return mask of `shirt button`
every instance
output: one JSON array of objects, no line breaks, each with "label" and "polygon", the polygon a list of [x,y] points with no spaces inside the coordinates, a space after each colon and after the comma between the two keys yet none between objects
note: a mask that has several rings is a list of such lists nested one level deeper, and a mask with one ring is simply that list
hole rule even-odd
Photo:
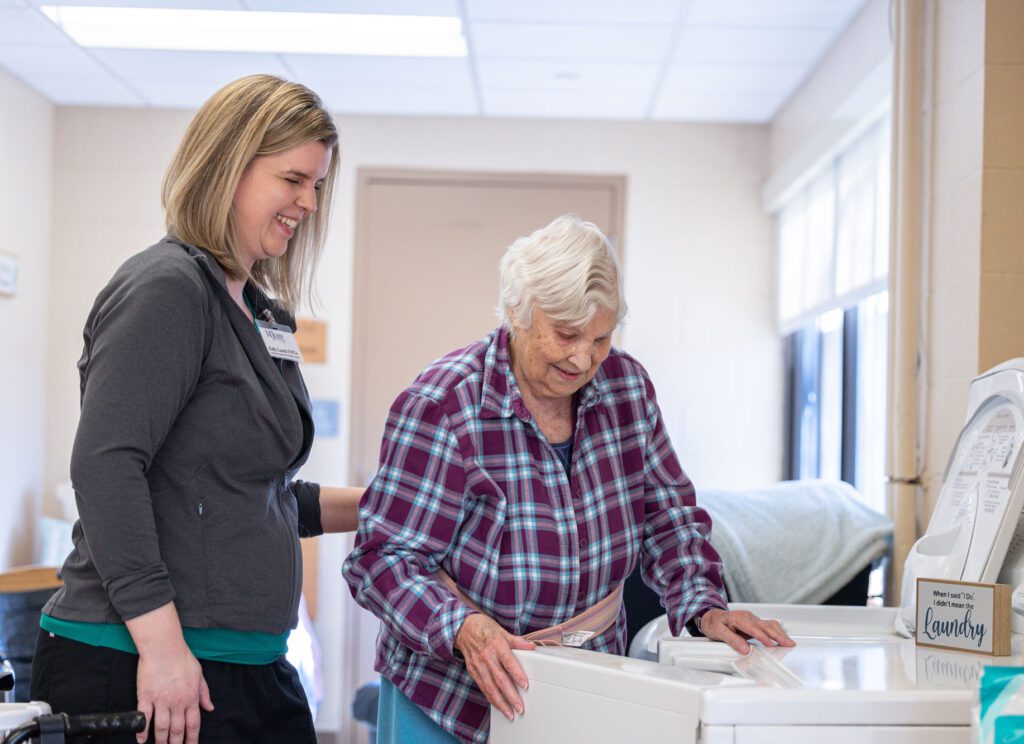
[{"label": "shirt button", "polygon": [[588,542],[586,538],[580,538],[578,543],[580,548],[584,548],[586,547]]}]

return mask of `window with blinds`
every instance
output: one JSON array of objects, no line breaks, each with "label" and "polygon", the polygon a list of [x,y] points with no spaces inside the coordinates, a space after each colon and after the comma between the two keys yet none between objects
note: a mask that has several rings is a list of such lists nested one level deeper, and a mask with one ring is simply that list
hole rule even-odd
[{"label": "window with blinds", "polygon": [[870,128],[804,182],[803,186],[776,213],[778,326],[785,339],[787,366],[786,456],[785,477],[843,479],[854,485],[872,508],[885,511],[885,430],[889,239],[890,127],[887,117]]}]

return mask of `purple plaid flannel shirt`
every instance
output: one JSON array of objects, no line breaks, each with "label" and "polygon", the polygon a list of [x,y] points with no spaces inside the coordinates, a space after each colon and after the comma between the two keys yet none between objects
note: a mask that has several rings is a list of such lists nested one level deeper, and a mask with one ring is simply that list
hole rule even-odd
[{"label": "purple plaid flannel shirt", "polygon": [[[524,405],[509,363],[507,332],[501,328],[480,341],[433,362],[392,405],[382,443],[379,470],[361,502],[356,544],[342,570],[356,601],[382,619],[375,668],[442,727],[464,742],[486,742],[489,728],[489,705],[452,648],[459,626],[471,611],[432,577],[442,567],[469,597],[512,634],[523,634],[565,621],[604,598],[642,561],[644,580],[660,589],[673,634],[679,634],[688,619],[707,609],[725,607],[720,558],[708,541],[712,520],[695,502],[694,489],[681,468],[663,424],[651,381],[640,363],[614,348],[591,381],[579,392],[570,478]],[[584,645],[594,651],[625,652],[625,610],[621,608],[617,624]]]}]

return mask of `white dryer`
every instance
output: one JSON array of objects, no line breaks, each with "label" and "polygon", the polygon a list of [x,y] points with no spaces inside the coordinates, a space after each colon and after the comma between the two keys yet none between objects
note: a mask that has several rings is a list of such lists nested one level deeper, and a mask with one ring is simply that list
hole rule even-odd
[{"label": "white dryer", "polygon": [[[903,608],[863,608],[788,605],[732,605],[780,620],[798,645],[794,648],[756,649],[742,657],[723,644],[700,639],[670,638],[664,618],[645,629],[658,661],[618,657],[567,647],[516,653],[530,680],[525,714],[510,723],[493,710],[491,744],[588,743],[766,744],[784,741],[799,744],[967,744],[981,671],[988,664],[1022,665],[1024,635],[1014,632],[1011,656],[1001,658],[920,648],[907,636],[906,618],[913,618],[913,592],[904,593]],[[1024,490],[1020,481],[1024,460],[1019,454],[1024,442],[1024,358],[991,369],[972,383],[965,426],[951,455],[938,505],[924,537],[915,546],[905,568],[909,583],[920,577],[1020,584],[1024,577]]]}]

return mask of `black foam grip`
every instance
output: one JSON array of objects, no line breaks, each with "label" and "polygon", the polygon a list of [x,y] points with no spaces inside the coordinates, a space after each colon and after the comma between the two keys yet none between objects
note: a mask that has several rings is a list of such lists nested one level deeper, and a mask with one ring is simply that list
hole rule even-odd
[{"label": "black foam grip", "polygon": [[146,721],[144,713],[137,711],[130,712],[69,716],[66,732],[68,736],[97,735],[138,733],[145,729]]}]

